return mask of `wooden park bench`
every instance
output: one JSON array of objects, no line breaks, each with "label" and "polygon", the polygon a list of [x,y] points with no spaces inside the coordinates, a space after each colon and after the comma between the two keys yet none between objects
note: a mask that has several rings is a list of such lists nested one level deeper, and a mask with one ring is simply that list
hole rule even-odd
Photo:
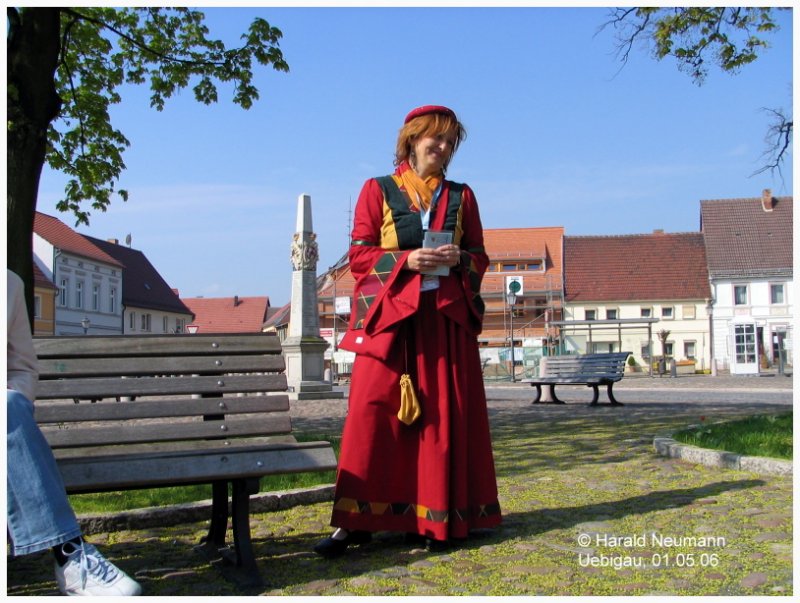
[{"label": "wooden park bench", "polygon": [[[336,457],[329,442],[298,442],[291,434],[287,383],[279,338],[267,334],[187,335],[46,337],[33,339],[41,369],[34,414],[56,457],[68,493],[83,493],[197,484],[212,484],[212,506],[209,531],[197,548],[213,561],[221,561],[227,575],[245,585],[261,584],[250,537],[249,496],[258,492],[260,477],[273,474],[335,469]],[[232,492],[230,511],[234,548],[226,546],[229,484]]]},{"label": "wooden park bench", "polygon": [[[545,359],[545,374],[537,378],[522,380],[536,388],[536,396],[532,403],[553,403],[564,404],[562,400],[558,399],[555,393],[555,386],[560,384],[571,385],[585,385],[593,388],[593,398],[589,405],[594,406],[598,404],[599,393],[598,388],[602,385],[606,386],[610,405],[623,405],[614,398],[612,390],[613,384],[621,380],[624,374],[625,363],[631,352],[603,353],[580,355],[552,356]],[[546,386],[548,390],[542,401],[542,386]]]}]

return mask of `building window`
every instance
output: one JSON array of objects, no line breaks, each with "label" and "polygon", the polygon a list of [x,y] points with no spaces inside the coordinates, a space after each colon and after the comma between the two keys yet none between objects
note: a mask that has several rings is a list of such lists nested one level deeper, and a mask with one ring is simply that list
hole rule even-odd
[{"label": "building window", "polygon": [[748,301],[748,292],[747,285],[734,285],[734,305],[747,305]]},{"label": "building window", "polygon": [[136,316],[135,312],[130,312],[129,317],[129,330],[131,331],[135,331],[136,329]]},{"label": "building window", "polygon": [[151,314],[141,314],[141,330],[147,332],[151,330]]},{"label": "building window", "polygon": [[93,284],[92,293],[92,310],[99,311],[100,307],[100,284]]},{"label": "building window", "polygon": [[42,314],[42,298],[38,295],[34,295],[34,304],[33,308],[34,318],[41,318]]},{"label": "building window", "polygon": [[75,307],[79,309],[83,309],[84,305],[84,299],[83,295],[84,291],[84,285],[83,281],[76,281],[75,300]]},{"label": "building window", "polygon": [[169,323],[168,318],[167,316],[163,316],[162,323],[162,332],[164,333],[168,333],[169,331]]},{"label": "building window", "polygon": [[642,307],[640,310],[640,316],[643,318],[651,318],[652,316],[652,308],[646,307],[648,308]]},{"label": "building window", "polygon": [[688,359],[696,359],[696,342],[692,341],[684,341],[684,357]]},{"label": "building window", "polygon": [[176,321],[176,327],[175,332],[178,333],[183,333],[185,330],[185,319],[181,318],[177,318]]},{"label": "building window", "polygon": [[585,312],[585,319],[593,321],[597,319],[597,311],[594,309],[586,309]]},{"label": "building window", "polygon": [[640,355],[644,361],[649,361],[650,355],[651,344],[647,343],[642,343],[640,346]]},{"label": "building window", "polygon": [[501,266],[501,270],[505,272],[510,272],[517,271],[518,267],[517,263],[503,263]]},{"label": "building window", "polygon": [[673,357],[673,343],[671,342],[666,342],[664,346],[664,353],[666,357],[671,358]]},{"label": "building window", "polygon": [[618,319],[618,310],[616,309],[607,309],[606,312],[606,318],[609,320],[614,320]]},{"label": "building window", "polygon": [[684,305],[682,308],[682,319],[696,319],[696,309],[694,305]]},{"label": "building window", "polygon": [[673,319],[674,317],[674,308],[672,307],[666,307],[666,306],[661,308],[661,318],[664,319]]},{"label": "building window", "polygon": [[68,294],[69,284],[69,280],[65,278],[61,278],[61,284],[59,292],[59,305],[63,307],[67,307]]},{"label": "building window", "polygon": [[531,261],[524,265],[524,269],[530,271],[542,271],[543,266],[543,262],[539,261]]},{"label": "building window", "polygon": [[487,267],[487,272],[493,272],[497,271],[497,266],[496,264],[492,264],[490,263]]},{"label": "building window", "polygon": [[117,301],[116,299],[117,295],[117,291],[116,287],[111,287],[109,293],[109,310],[112,314],[116,313],[116,305]]},{"label": "building window", "polygon": [[754,364],[756,361],[756,349],[757,351],[755,324],[742,324],[734,326],[735,359],[738,364]]},{"label": "building window", "polygon": [[770,284],[770,304],[785,304],[784,289],[784,284]]}]

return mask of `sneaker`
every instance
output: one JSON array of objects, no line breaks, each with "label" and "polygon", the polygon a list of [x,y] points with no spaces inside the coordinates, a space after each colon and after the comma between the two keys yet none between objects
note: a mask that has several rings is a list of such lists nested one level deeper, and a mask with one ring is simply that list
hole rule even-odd
[{"label": "sneaker", "polygon": [[141,586],[104,557],[94,545],[81,541],[79,545],[69,542],[62,544],[62,551],[68,560],[64,566],[55,564],[56,580],[60,591],[65,595],[78,596],[101,596],[105,595],[118,596],[135,596],[141,594]]}]

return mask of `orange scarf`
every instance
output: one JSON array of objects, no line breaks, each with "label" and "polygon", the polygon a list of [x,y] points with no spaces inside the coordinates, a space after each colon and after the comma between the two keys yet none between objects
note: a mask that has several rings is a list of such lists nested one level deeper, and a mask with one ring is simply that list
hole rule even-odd
[{"label": "orange scarf", "polygon": [[392,176],[400,189],[405,191],[411,201],[412,205],[419,211],[421,209],[425,211],[429,210],[434,193],[442,180],[441,176],[429,176],[424,179],[420,178],[412,168],[406,164],[407,169],[403,170],[399,170]]}]

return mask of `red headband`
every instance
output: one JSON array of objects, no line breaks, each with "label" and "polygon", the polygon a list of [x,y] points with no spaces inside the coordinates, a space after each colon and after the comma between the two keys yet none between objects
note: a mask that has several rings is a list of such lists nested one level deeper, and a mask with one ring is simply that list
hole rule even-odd
[{"label": "red headband", "polygon": [[426,105],[413,109],[406,117],[404,123],[405,124],[409,123],[413,119],[420,116],[428,114],[437,113],[448,115],[456,119],[455,113],[447,107],[434,105]]}]

